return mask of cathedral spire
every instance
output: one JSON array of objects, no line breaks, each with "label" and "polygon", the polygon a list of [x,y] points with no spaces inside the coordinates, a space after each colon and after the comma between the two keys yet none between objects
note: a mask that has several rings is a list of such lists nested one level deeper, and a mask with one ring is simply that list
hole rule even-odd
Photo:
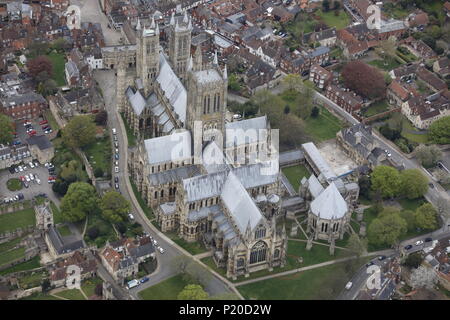
[{"label": "cathedral spire", "polygon": [[191,71],[193,68],[193,59],[191,54],[189,60],[188,65],[188,69],[186,70]]},{"label": "cathedral spire", "polygon": [[173,11],[171,17],[170,21],[170,25],[175,25],[175,20],[174,13]]},{"label": "cathedral spire", "polygon": [[223,78],[226,80],[228,78],[227,71],[227,66],[226,63],[223,71]]},{"label": "cathedral spire", "polygon": [[217,66],[218,64],[218,60],[217,51],[215,51],[213,63],[214,66]]},{"label": "cathedral spire", "polygon": [[185,24],[189,24],[188,23],[189,18],[188,20],[187,9],[184,13],[183,21]]},{"label": "cathedral spire", "polygon": [[192,19],[189,19],[188,28],[190,31],[192,28]]},{"label": "cathedral spire", "polygon": [[159,35],[160,31],[159,29],[159,25],[157,22],[156,25],[155,31],[156,35]]},{"label": "cathedral spire", "polygon": [[153,29],[155,28],[155,22],[154,17],[153,15],[151,22],[150,28]]}]

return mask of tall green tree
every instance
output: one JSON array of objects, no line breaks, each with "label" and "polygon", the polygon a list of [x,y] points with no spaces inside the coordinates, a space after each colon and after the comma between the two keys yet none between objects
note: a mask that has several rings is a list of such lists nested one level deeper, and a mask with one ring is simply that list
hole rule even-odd
[{"label": "tall green tree", "polygon": [[61,202],[61,213],[65,221],[74,222],[82,220],[89,214],[94,213],[98,208],[97,202],[98,200],[95,188],[91,184],[84,182],[76,182],[71,184],[70,185],[66,194],[63,198]]},{"label": "tall green tree", "polygon": [[431,141],[437,144],[449,144],[450,142],[450,116],[446,116],[433,122],[430,126],[429,129],[428,134]]},{"label": "tall green tree", "polygon": [[436,163],[442,159],[442,153],[440,149],[435,145],[426,146],[426,145],[421,144],[416,148],[414,152],[416,157],[421,164],[422,165],[428,168],[433,166],[437,164]]},{"label": "tall green tree", "polygon": [[179,293],[177,299],[180,300],[207,300],[208,298],[208,294],[203,289],[200,285],[194,284],[190,284],[186,286],[185,286],[183,290]]},{"label": "tall green tree", "polygon": [[352,234],[349,239],[348,242],[347,247],[352,253],[358,257],[362,256],[363,254],[367,253],[367,239],[362,239],[356,234]]},{"label": "tall green tree", "polygon": [[6,115],[4,114],[0,114],[0,143],[4,144],[11,143],[13,140],[13,132],[14,132],[12,120]]},{"label": "tall green tree", "polygon": [[399,213],[392,213],[373,220],[368,229],[368,237],[369,243],[376,245],[393,245],[397,242],[399,238],[407,232],[407,223],[404,219],[400,217]]},{"label": "tall green tree", "polygon": [[432,230],[437,229],[438,225],[437,212],[433,205],[429,203],[425,203],[416,210],[415,215],[415,222],[417,227],[427,230]]},{"label": "tall green tree", "polygon": [[65,143],[70,147],[74,148],[83,147],[90,144],[90,143],[94,142],[96,133],[96,126],[91,116],[85,115],[80,115],[72,118],[62,131],[62,136]]},{"label": "tall green tree", "polygon": [[418,169],[406,169],[400,173],[401,179],[401,184],[402,194],[409,199],[414,199],[422,197],[428,190],[428,180],[422,172]]},{"label": "tall green tree", "polygon": [[401,180],[400,175],[397,169],[387,166],[382,165],[377,167],[373,170],[371,180],[372,190],[381,192],[382,197],[386,198],[389,197],[393,197],[397,196],[400,192]]},{"label": "tall green tree", "polygon": [[123,221],[130,209],[130,205],[128,201],[119,193],[115,191],[110,191],[105,193],[101,199],[100,204],[100,209],[102,210],[102,214],[105,219],[111,222],[116,223]]}]

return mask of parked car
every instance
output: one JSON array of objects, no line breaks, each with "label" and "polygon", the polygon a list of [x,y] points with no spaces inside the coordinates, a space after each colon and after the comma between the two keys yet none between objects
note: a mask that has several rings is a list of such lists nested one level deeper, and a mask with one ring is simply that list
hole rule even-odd
[{"label": "parked car", "polygon": [[26,182],[30,182],[31,179],[30,179],[29,175],[25,175],[25,178]]},{"label": "parked car", "polygon": [[24,195],[21,193],[18,194],[19,200],[23,200],[24,199]]},{"label": "parked car", "polygon": [[47,125],[45,125],[41,127],[43,128],[41,129],[45,130],[49,128],[51,126]]},{"label": "parked car", "polygon": [[114,135],[114,141],[118,141],[118,139],[116,135]]},{"label": "parked car", "polygon": [[149,278],[147,277],[145,277],[140,280],[141,283],[145,283],[145,282],[149,281]]},{"label": "parked car", "polygon": [[409,250],[414,246],[410,245],[408,245],[404,247],[405,250]]},{"label": "parked car", "polygon": [[114,178],[114,182],[117,183],[119,182],[119,178],[117,176]]},{"label": "parked car", "polygon": [[114,161],[114,165],[117,166],[119,166],[119,162],[118,161]]},{"label": "parked car", "polygon": [[39,122],[39,125],[44,125],[48,123],[48,121],[47,120],[43,120]]},{"label": "parked car", "polygon": [[386,256],[384,255],[382,255],[378,257],[378,260],[382,261],[382,260],[386,259]]},{"label": "parked car", "polygon": [[116,165],[114,169],[116,174],[117,173],[119,172],[119,167],[117,166]]},{"label": "parked car", "polygon": [[129,212],[128,217],[130,220],[134,220],[134,216],[130,213]]},{"label": "parked car", "polygon": [[37,180],[35,180],[38,185],[42,184],[41,183],[41,180],[37,178],[35,179]]},{"label": "parked car", "polygon": [[153,238],[152,242],[154,246],[158,245],[158,242],[154,239]]},{"label": "parked car", "polygon": [[419,240],[415,242],[415,245],[418,246],[422,245],[424,242],[423,240]]},{"label": "parked car", "polygon": [[114,157],[115,157],[116,161],[117,160],[119,159],[119,155],[117,152]]},{"label": "parked car", "polygon": [[35,168],[35,166],[30,160],[29,164],[30,168]]},{"label": "parked car", "polygon": [[118,148],[119,146],[118,142],[114,142],[115,147]]},{"label": "parked car", "polygon": [[31,181],[34,181],[34,176],[31,172],[29,175]]},{"label": "parked car", "polygon": [[24,170],[22,166],[19,166],[18,168],[20,172],[23,172]]},{"label": "parked car", "polygon": [[20,171],[18,167],[17,167],[14,168],[15,173],[21,172]]},{"label": "parked car", "polygon": [[430,242],[434,240],[430,237],[426,237],[428,238],[425,238],[424,242],[425,241],[426,242]]},{"label": "parked car", "polygon": [[24,182],[24,186],[25,188],[29,188],[29,186],[28,182]]},{"label": "parked car", "polygon": [[112,128],[112,133],[115,135],[117,133],[116,128]]},{"label": "parked car", "polygon": [[366,266],[367,267],[369,267],[375,264],[373,261],[371,261],[367,263]]},{"label": "parked car", "polygon": [[49,134],[53,132],[52,129],[48,129],[44,131],[45,134]]},{"label": "parked car", "polygon": [[117,147],[115,150],[116,155],[117,154],[119,153],[119,149]]},{"label": "parked car", "polygon": [[20,145],[22,142],[19,140],[15,140],[13,143],[13,145]]},{"label": "parked car", "polygon": [[119,184],[117,183],[115,183],[115,189],[119,189]]},{"label": "parked car", "polygon": [[158,246],[158,250],[162,255],[165,251],[162,247]]}]

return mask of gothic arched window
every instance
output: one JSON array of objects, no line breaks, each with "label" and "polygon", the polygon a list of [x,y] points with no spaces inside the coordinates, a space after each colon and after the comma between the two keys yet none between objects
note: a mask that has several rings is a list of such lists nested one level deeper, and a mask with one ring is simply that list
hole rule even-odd
[{"label": "gothic arched window", "polygon": [[274,258],[279,258],[280,254],[280,250],[279,249],[275,249],[274,254]]},{"label": "gothic arched window", "polygon": [[244,266],[244,258],[239,258],[237,261],[237,267],[239,268]]},{"label": "gothic arched window", "polygon": [[259,241],[252,247],[250,255],[250,264],[258,263],[266,260],[267,246],[265,242],[261,241]]},{"label": "gothic arched window", "polygon": [[266,234],[266,229],[262,226],[260,226],[255,232],[255,239],[257,239],[264,238]]}]

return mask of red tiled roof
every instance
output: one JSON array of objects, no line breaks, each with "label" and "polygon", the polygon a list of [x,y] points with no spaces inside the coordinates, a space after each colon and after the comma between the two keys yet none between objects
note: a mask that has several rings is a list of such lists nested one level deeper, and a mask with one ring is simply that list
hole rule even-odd
[{"label": "red tiled roof", "polygon": [[409,96],[409,91],[404,88],[398,81],[392,81],[388,88],[389,89],[402,100],[405,101]]}]

